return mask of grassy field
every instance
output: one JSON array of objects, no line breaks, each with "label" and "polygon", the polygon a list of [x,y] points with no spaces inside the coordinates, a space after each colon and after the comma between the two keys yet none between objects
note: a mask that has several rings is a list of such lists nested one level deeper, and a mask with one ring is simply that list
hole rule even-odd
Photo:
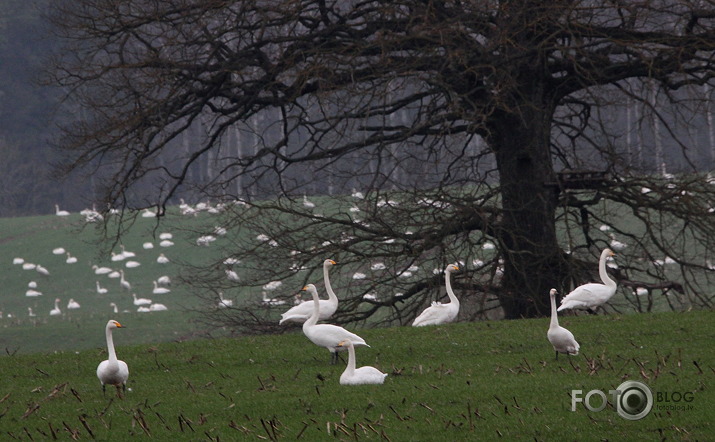
[{"label": "grassy field", "polygon": [[[563,317],[560,324],[570,329],[581,343],[581,354],[568,358],[561,355],[557,362],[546,338],[548,319],[469,323],[423,328],[401,327],[357,331],[372,347],[357,349],[358,365],[373,365],[390,374],[383,386],[340,386],[338,380],[345,364],[330,366],[328,352],[313,345],[298,331],[279,336],[227,338],[174,343],[135,344],[143,317],[139,314],[125,318],[126,329],[114,330],[118,355],[130,368],[129,391],[120,399],[109,389],[104,397],[95,374],[97,364],[107,356],[102,343],[90,350],[49,354],[18,354],[0,359],[0,440],[30,440],[69,439],[125,440],[133,436],[180,440],[473,440],[477,439],[534,440],[707,440],[715,433],[711,410],[715,402],[715,349],[713,345],[715,312],[701,312]],[[581,404],[571,412],[571,390],[612,390],[627,379],[647,383],[656,399],[653,410],[642,420],[630,421],[620,417],[610,405],[600,412],[589,411]],[[104,318],[82,327],[95,342],[103,339]],[[684,394],[692,401],[665,402],[665,394],[671,400]]]}]

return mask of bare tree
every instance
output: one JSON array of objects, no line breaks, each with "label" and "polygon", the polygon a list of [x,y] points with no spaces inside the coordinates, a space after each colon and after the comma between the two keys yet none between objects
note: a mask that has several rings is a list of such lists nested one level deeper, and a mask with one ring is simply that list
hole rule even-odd
[{"label": "bare tree", "polygon": [[[55,63],[54,79],[93,112],[92,118],[67,125],[60,145],[73,154],[72,169],[97,161],[115,164],[115,173],[108,182],[106,200],[140,207],[149,200],[133,196],[139,187],[153,184],[152,203],[163,209],[181,191],[191,187],[215,198],[237,198],[236,179],[255,195],[276,195],[272,199],[231,206],[225,222],[236,229],[233,255],[262,259],[241,284],[258,287],[273,279],[318,277],[302,267],[315,268],[325,256],[340,260],[345,272],[384,264],[384,273],[345,285],[350,299],[342,304],[339,319],[358,321],[371,316],[407,322],[441,283],[439,272],[448,262],[461,261],[464,269],[454,284],[478,305],[489,309],[496,298],[507,319],[545,314],[550,287],[563,290],[594,275],[596,256],[612,239],[597,227],[604,223],[629,246],[619,254],[619,279],[634,286],[682,288],[690,300],[712,303],[705,289],[711,278],[706,262],[715,231],[708,209],[713,190],[689,159],[680,124],[693,124],[692,112],[699,97],[690,91],[712,83],[715,7],[684,1],[601,2],[587,1],[220,1],[75,0],[55,2],[52,15],[66,46]],[[671,180],[627,164],[623,117],[626,103],[639,107],[637,126],[658,122],[658,141],[672,146],[682,172]],[[299,196],[320,181],[363,190],[365,198],[336,198],[327,209],[301,207]],[[176,147],[183,134],[200,126],[201,136],[186,153]],[[198,181],[191,170],[210,156],[215,173]],[[235,132],[254,135],[255,147],[226,145]],[[651,263],[667,255],[679,263],[677,274]],[[218,262],[203,280],[223,274]],[[259,233],[274,241],[255,241]],[[405,277],[414,264],[419,270]]]}]

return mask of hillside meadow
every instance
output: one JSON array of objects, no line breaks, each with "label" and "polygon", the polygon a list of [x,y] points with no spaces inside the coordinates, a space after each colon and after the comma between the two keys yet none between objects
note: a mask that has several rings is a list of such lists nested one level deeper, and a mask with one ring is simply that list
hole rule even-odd
[{"label": "hillside meadow", "polygon": [[[183,440],[474,440],[478,439],[533,440],[707,440],[715,433],[711,410],[715,402],[715,351],[713,347],[715,313],[708,311],[561,317],[561,324],[573,331],[583,350],[578,356],[556,358],[546,338],[548,319],[468,323],[418,328],[404,327],[356,330],[372,347],[357,348],[358,365],[373,365],[390,374],[384,385],[340,386],[338,380],[345,362],[331,367],[327,350],[312,345],[299,330],[281,335],[196,340],[184,342],[134,344],[141,314],[123,318],[126,329],[114,330],[118,356],[129,364],[130,372],[129,389],[121,399],[111,387],[104,396],[95,375],[96,365],[107,356],[105,346],[79,351],[64,351],[48,354],[17,354],[0,358],[0,437],[5,440],[126,440],[130,437]],[[648,385],[654,394],[654,408],[644,419],[633,421],[621,418],[610,404],[600,412],[588,411],[581,403],[571,412],[571,390],[613,390],[625,380],[638,380]],[[106,320],[97,318],[85,327],[101,338]]]}]

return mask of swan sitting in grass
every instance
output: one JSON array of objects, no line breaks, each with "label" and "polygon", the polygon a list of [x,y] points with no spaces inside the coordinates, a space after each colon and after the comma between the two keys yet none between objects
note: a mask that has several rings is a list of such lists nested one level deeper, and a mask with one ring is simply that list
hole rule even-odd
[{"label": "swan sitting in grass", "polygon": [[347,367],[341,375],[339,381],[341,385],[381,384],[383,384],[387,374],[380,372],[377,368],[370,366],[365,366],[356,368],[356,360],[354,346],[350,339],[342,340],[338,345],[338,347],[347,347],[349,356]]},{"label": "swan sitting in grass", "polygon": [[103,392],[105,392],[105,388],[107,384],[116,386],[118,395],[120,386],[126,392],[126,384],[129,374],[128,366],[124,361],[118,360],[116,354],[113,342],[112,331],[117,328],[125,328],[117,321],[113,320],[109,320],[105,328],[105,333],[108,351],[108,359],[103,361],[98,365],[97,372],[97,376],[101,383]]},{"label": "swan sitting in grass", "polygon": [[350,339],[353,345],[360,346],[368,346],[364,339],[353,333],[339,326],[328,324],[317,324],[320,314],[320,307],[318,295],[316,287],[312,284],[309,284],[302,289],[311,292],[314,301],[313,306],[314,307],[313,314],[303,323],[303,332],[310,341],[319,346],[327,348],[331,353],[331,363],[335,365],[338,357],[337,352],[346,348],[340,345],[345,339]]},{"label": "swan sitting in grass", "polygon": [[[336,312],[338,305],[338,299],[331,286],[329,276],[329,269],[337,263],[331,259],[326,259],[323,264],[323,273],[326,290],[328,294],[328,300],[319,300],[320,306],[320,315],[319,320],[325,320],[330,318]],[[313,305],[314,301],[310,300],[299,304],[293,307],[282,314],[282,318],[278,324],[291,321],[301,323],[305,322],[309,318],[313,312]]]},{"label": "swan sitting in grass", "polygon": [[455,320],[459,312],[460,304],[453,291],[451,285],[451,273],[460,269],[456,264],[449,264],[445,270],[446,290],[451,302],[443,304],[439,302],[433,302],[431,306],[425,309],[414,321],[412,325],[417,327],[418,326],[437,325],[452,322]]},{"label": "swan sitting in grass", "polygon": [[599,262],[599,274],[603,284],[595,283],[587,283],[576,288],[562,299],[558,311],[569,309],[586,309],[593,313],[599,307],[605,303],[615,294],[617,286],[616,282],[610,278],[606,270],[606,260],[610,257],[615,256],[614,252],[608,248],[602,251]]},{"label": "swan sitting in grass", "polygon": [[577,355],[580,347],[578,343],[571,332],[565,328],[559,325],[555,299],[557,293],[556,289],[550,289],[551,317],[550,326],[547,333],[547,338],[552,345],[556,353],[556,359],[558,359],[558,354],[563,353],[571,355]]}]

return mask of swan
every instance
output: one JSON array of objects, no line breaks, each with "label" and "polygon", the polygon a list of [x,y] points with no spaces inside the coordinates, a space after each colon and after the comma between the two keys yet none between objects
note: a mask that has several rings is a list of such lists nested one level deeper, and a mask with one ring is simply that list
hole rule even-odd
[{"label": "swan", "polygon": [[140,306],[139,308],[138,306],[137,312],[142,313],[144,313],[151,312],[150,308],[145,306]]},{"label": "swan", "polygon": [[112,307],[113,311],[113,313],[117,314],[118,312],[118,306],[113,302],[109,303],[109,306]]},{"label": "swan", "polygon": [[57,204],[55,204],[56,214],[56,216],[63,216],[61,217],[69,216],[70,214],[68,211],[64,210],[60,210],[59,205]]},{"label": "swan", "polygon": [[151,304],[149,308],[150,311],[167,311],[168,309],[164,304],[158,303],[153,303],[155,304]]},{"label": "swan", "polygon": [[152,303],[151,299],[143,298],[138,298],[137,299],[136,294],[132,294],[134,300],[133,303],[136,306],[150,305]]},{"label": "swan", "polygon": [[141,216],[144,218],[152,218],[157,216],[156,212],[149,209],[150,208],[145,208]]},{"label": "swan", "polygon": [[140,266],[141,264],[140,262],[132,260],[133,261],[127,261],[124,265],[128,268],[135,268]]},{"label": "swan", "polygon": [[159,245],[161,246],[159,247],[170,247],[174,245],[174,242],[171,241],[167,239],[168,240],[162,240]]},{"label": "swan", "polygon": [[356,360],[354,346],[350,339],[342,340],[338,345],[338,347],[347,347],[348,351],[348,363],[346,368],[340,377],[339,381],[341,385],[381,384],[383,384],[387,374],[380,372],[377,368],[370,366],[365,366],[356,368]]},{"label": "swan", "polygon": [[451,264],[446,267],[445,273],[446,289],[450,302],[445,304],[434,301],[431,306],[425,309],[414,321],[412,326],[421,326],[445,324],[455,320],[459,312],[460,304],[451,287],[451,273],[460,269],[456,264]]},{"label": "swan", "polygon": [[73,264],[77,262],[78,260],[77,258],[73,256],[68,252],[65,254],[67,255],[66,262],[68,264]]},{"label": "swan", "polygon": [[219,292],[218,295],[219,295],[219,299],[218,308],[225,308],[232,307],[233,305],[233,300],[223,298],[223,292]]},{"label": "swan", "polygon": [[120,277],[121,276],[119,271],[111,271],[108,275],[107,273],[108,278],[115,279]]},{"label": "swan", "polygon": [[42,294],[42,292],[32,289],[28,289],[25,295],[28,297],[34,297],[41,296]]},{"label": "swan", "polygon": [[52,253],[55,255],[61,255],[65,253],[66,251],[63,247],[53,248]]},{"label": "swan", "polygon": [[112,252],[111,253],[111,260],[112,262],[116,262],[121,261],[125,259],[124,255],[120,253],[119,254]]},{"label": "swan", "polygon": [[577,355],[580,347],[578,343],[571,332],[565,328],[559,325],[555,299],[557,293],[556,289],[550,289],[551,317],[550,326],[547,333],[547,338],[552,345],[556,353],[556,359],[558,359],[558,353],[565,353],[571,355]]},{"label": "swan", "polygon": [[120,284],[121,286],[129,291],[131,291],[131,284],[127,281],[125,279],[123,270],[120,270]]},{"label": "swan", "polygon": [[320,314],[320,305],[316,287],[312,284],[309,284],[302,289],[311,292],[313,299],[313,313],[303,324],[303,332],[310,341],[319,346],[327,348],[331,353],[331,364],[335,364],[338,357],[337,352],[345,349],[338,344],[347,339],[350,339],[353,345],[362,346],[368,346],[364,339],[353,333],[339,326],[328,324],[317,324]]},{"label": "swan", "polygon": [[278,298],[270,298],[264,290],[262,293],[262,305],[269,306],[276,306],[283,305],[287,302]]},{"label": "swan", "polygon": [[109,289],[101,287],[99,282],[97,280],[96,282],[96,290],[98,294],[105,294],[109,291],[107,290]]},{"label": "swan", "polygon": [[50,312],[50,316],[57,316],[62,314],[61,309],[60,311],[59,305],[60,299],[58,298],[56,298],[54,304],[54,310],[53,308]]},{"label": "swan", "polygon": [[38,287],[36,281],[30,281],[28,284],[28,288],[34,289]]},{"label": "swan", "polygon": [[304,195],[303,198],[303,203],[304,207],[311,209],[315,208],[315,204],[309,200],[308,200],[306,195]]},{"label": "swan", "polygon": [[236,272],[232,270],[227,269],[225,272],[227,276],[227,278],[231,281],[237,282],[241,280],[240,279]]},{"label": "swan", "polygon": [[592,312],[597,308],[609,300],[615,293],[617,286],[616,282],[610,278],[606,270],[606,259],[616,255],[611,249],[607,248],[602,251],[599,263],[599,275],[604,284],[594,283],[588,283],[577,287],[561,300],[561,304],[557,311],[561,311],[567,309],[587,309]]},{"label": "swan", "polygon": [[19,257],[15,257],[14,259],[13,257],[13,265],[21,265],[25,262],[23,258]]},{"label": "swan", "polygon": [[154,247],[153,243],[149,242],[144,242],[142,246],[145,250],[153,249]]},{"label": "swan", "polygon": [[169,259],[162,253],[157,257],[156,262],[160,264],[165,264],[169,262]]},{"label": "swan", "polygon": [[38,265],[35,266],[35,269],[37,272],[46,276],[50,276],[50,272],[44,267],[38,264]]},{"label": "swan", "polygon": [[171,283],[170,277],[166,275],[165,275],[163,276],[162,276],[157,279],[157,283],[161,285],[170,285]]},{"label": "swan", "polygon": [[[331,259],[325,259],[323,265],[323,273],[326,290],[328,294],[328,300],[319,300],[320,306],[320,313],[319,320],[327,320],[334,314],[338,306],[338,299],[331,286],[329,275],[329,269],[337,263]],[[311,315],[313,311],[313,301],[306,301],[293,307],[281,315],[282,317],[278,324],[290,321],[301,323],[305,322]]]},{"label": "swan", "polygon": [[107,274],[112,272],[112,269],[108,267],[100,267],[96,265],[93,265],[92,268],[93,269],[95,274],[98,275]]},{"label": "swan", "polygon": [[159,235],[159,239],[162,240],[168,240],[173,239],[173,234],[168,232],[164,232]]},{"label": "swan", "polygon": [[36,315],[33,311],[31,307],[28,307],[28,316],[31,317],[36,317]]},{"label": "swan", "polygon": [[170,292],[170,289],[163,287],[159,287],[156,280],[154,280],[153,283],[154,288],[153,289],[153,294],[165,294]]},{"label": "swan", "polygon": [[124,328],[117,320],[109,320],[105,328],[105,332],[108,351],[108,359],[101,362],[97,368],[97,376],[101,383],[103,392],[105,392],[105,388],[107,384],[116,386],[118,395],[120,386],[126,392],[126,384],[129,374],[128,366],[125,362],[117,359],[112,336],[112,330],[118,328]]},{"label": "swan", "polygon": [[80,304],[78,302],[74,301],[71,297],[67,305],[67,309],[78,309],[80,308]]},{"label": "swan", "polygon": [[36,269],[37,265],[33,263],[25,262],[22,265],[23,270],[31,270]]},{"label": "swan", "polygon": [[124,258],[131,258],[136,256],[137,255],[133,252],[129,251],[126,250],[124,245],[120,243],[120,247],[122,251],[121,254]]}]

